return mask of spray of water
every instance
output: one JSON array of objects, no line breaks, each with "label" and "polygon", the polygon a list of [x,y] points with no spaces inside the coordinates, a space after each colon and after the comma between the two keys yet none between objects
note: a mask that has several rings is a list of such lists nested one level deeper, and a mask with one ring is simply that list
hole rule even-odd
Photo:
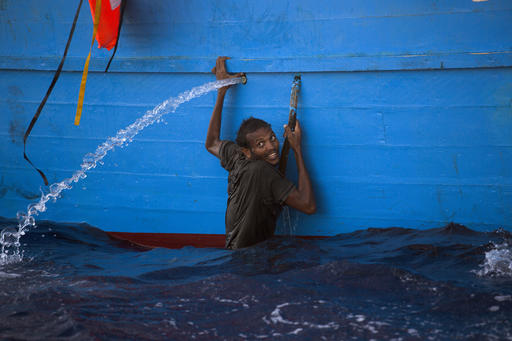
[{"label": "spray of water", "polygon": [[282,216],[282,222],[283,226],[279,232],[279,234],[294,236],[296,235],[296,231],[298,223],[298,213],[292,210],[287,206],[286,205],[283,209]]},{"label": "spray of water", "polygon": [[182,104],[207,93],[222,87],[243,82],[241,78],[233,78],[207,83],[184,92],[175,97],[170,98],[158,105],[124,129],[119,130],[115,136],[109,138],[97,147],[94,153],[89,153],[84,156],[82,161],[81,168],[74,172],[72,176],[50,186],[47,193],[43,192],[39,201],[28,205],[26,212],[18,212],[17,216],[18,222],[17,227],[7,227],[0,232],[0,243],[1,247],[0,260],[0,265],[19,262],[23,259],[23,252],[20,248],[20,239],[30,228],[35,227],[35,216],[42,212],[46,211],[46,204],[50,199],[54,202],[59,198],[62,191],[72,188],[72,184],[86,178],[86,173],[91,169],[95,168],[108,153],[116,147],[123,147],[130,143],[137,134],[145,128],[156,122],[160,121],[163,115],[174,112]]},{"label": "spray of water", "polygon": [[512,249],[506,241],[498,244],[492,242],[492,248],[485,253],[485,258],[484,262],[480,266],[480,270],[475,271],[476,274],[480,276],[501,277],[512,277]]}]

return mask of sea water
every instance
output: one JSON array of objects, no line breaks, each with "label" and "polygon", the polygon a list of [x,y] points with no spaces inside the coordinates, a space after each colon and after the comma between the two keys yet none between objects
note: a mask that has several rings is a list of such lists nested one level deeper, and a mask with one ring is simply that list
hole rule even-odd
[{"label": "sea water", "polygon": [[[235,251],[214,248],[146,249],[111,239],[102,231],[86,224],[63,224],[39,220],[38,226],[22,238],[24,256],[21,262],[0,266],[0,339],[133,340],[463,340],[512,340],[512,280],[511,235],[508,231],[477,232],[455,224],[423,231],[401,228],[367,229],[319,240],[307,240],[289,236],[278,236],[252,247]],[[16,221],[0,219],[0,228],[12,225]]]}]

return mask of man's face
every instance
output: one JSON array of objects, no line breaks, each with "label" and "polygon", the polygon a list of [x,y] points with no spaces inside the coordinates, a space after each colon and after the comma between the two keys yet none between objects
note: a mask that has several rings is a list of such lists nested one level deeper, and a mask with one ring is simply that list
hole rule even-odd
[{"label": "man's face", "polygon": [[255,160],[263,160],[273,165],[277,165],[279,161],[279,142],[276,137],[273,131],[269,128],[261,128],[251,133],[247,134],[247,139],[251,148],[249,149],[244,148],[244,152],[248,158]]}]

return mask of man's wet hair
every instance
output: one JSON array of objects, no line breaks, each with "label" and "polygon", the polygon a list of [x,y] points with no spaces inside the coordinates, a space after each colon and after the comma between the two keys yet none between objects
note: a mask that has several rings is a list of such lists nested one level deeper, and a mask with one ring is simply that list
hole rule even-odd
[{"label": "man's wet hair", "polygon": [[271,128],[271,125],[263,120],[252,117],[244,120],[240,126],[236,138],[236,142],[238,146],[246,148],[250,148],[249,142],[247,139],[247,135],[261,128]]}]

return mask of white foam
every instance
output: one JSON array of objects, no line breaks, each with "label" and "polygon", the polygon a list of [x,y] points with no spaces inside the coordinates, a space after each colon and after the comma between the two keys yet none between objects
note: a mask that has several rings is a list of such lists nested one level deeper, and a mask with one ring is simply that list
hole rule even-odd
[{"label": "white foam", "polygon": [[[303,302],[297,303],[284,303],[279,305],[271,312],[270,317],[270,322],[265,315],[262,319],[267,324],[282,324],[298,326],[306,327],[316,329],[335,329],[335,330],[339,328],[339,324],[334,322],[330,322],[323,324],[314,323],[306,321],[293,321],[285,319],[282,315],[281,309],[287,306],[293,305],[297,305],[308,304]],[[301,329],[300,327],[295,330]],[[319,301],[315,302],[319,304]]]},{"label": "white foam", "polygon": [[295,330],[288,333],[288,335],[297,335],[304,330],[302,329],[304,328],[299,328],[295,329]]},{"label": "white foam", "polygon": [[285,324],[298,325],[299,323],[300,322],[295,322],[284,319],[281,314],[281,308],[288,306],[291,303],[283,303],[285,304],[278,305],[271,313],[270,318],[271,322],[275,324],[280,323]]},{"label": "white foam", "polygon": [[512,252],[510,247],[507,242],[504,242],[500,244],[493,244],[493,248],[485,253],[485,258],[484,262],[480,266],[480,270],[474,271],[473,272],[480,276],[489,276],[508,277],[512,277]]},{"label": "white foam", "polygon": [[358,322],[362,322],[367,318],[363,315],[355,315],[356,321]]},{"label": "white foam", "polygon": [[0,271],[0,279],[7,278],[14,278],[21,277],[21,275],[19,274],[12,273],[8,273]]},{"label": "white foam", "polygon": [[419,336],[419,334],[417,330],[412,328],[409,328],[407,331],[410,335],[415,336]]},{"label": "white foam", "polygon": [[175,328],[173,329],[178,329],[177,325],[175,320],[171,318],[172,319],[166,320],[163,321],[166,322],[171,326]]},{"label": "white foam", "polygon": [[494,297],[495,300],[500,302],[507,301],[512,301],[512,296],[510,295],[499,295]]}]

